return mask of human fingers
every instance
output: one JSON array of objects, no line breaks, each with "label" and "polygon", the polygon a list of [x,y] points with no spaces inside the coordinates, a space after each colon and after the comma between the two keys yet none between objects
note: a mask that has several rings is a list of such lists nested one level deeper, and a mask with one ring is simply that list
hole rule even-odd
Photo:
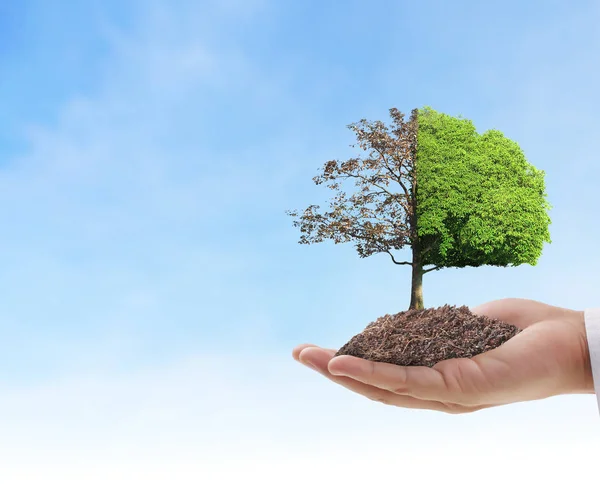
[{"label": "human fingers", "polygon": [[[293,358],[297,361],[299,361],[299,356],[302,351],[306,348],[311,347],[318,347],[317,345],[308,343],[304,343],[297,346],[292,350],[292,354]],[[324,349],[333,354],[335,354],[336,351],[332,349]]]},{"label": "human fingers", "polygon": [[[460,381],[446,375],[447,371],[421,366],[399,366],[394,364],[367,360],[351,356],[340,356],[331,360],[327,366],[330,373],[349,377],[362,383],[374,386],[398,395],[406,395],[424,400],[465,405],[478,405],[474,402],[469,403],[469,399],[463,392],[463,387]],[[452,360],[458,362],[458,358]]]},{"label": "human fingers", "polygon": [[476,315],[485,316],[503,321],[516,326],[522,330],[536,323],[547,320],[567,318],[573,314],[573,310],[558,307],[533,300],[517,298],[506,298],[488,302],[468,309]]},{"label": "human fingers", "polygon": [[454,414],[470,412],[483,407],[464,407],[457,405],[447,404],[437,401],[423,400],[406,395],[396,394],[384,389],[371,385],[365,384],[350,377],[335,375],[329,372],[328,365],[336,351],[334,351],[313,346],[302,348],[298,360],[304,364],[308,365],[321,374],[330,380],[344,387],[373,401],[404,408],[423,409],[440,411]]}]

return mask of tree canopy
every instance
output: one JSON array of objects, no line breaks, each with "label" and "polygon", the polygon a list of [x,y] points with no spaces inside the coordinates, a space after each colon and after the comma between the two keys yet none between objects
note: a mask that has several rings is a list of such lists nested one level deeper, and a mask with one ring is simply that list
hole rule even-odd
[{"label": "tree canopy", "polygon": [[507,138],[498,130],[488,130],[480,136],[471,121],[446,115],[428,108],[419,111],[416,180],[418,184],[416,197],[418,234],[424,247],[430,250],[423,254],[423,263],[446,267],[458,267],[487,265],[500,266],[527,264],[535,265],[542,251],[544,242],[550,243],[549,226],[551,222],[547,212],[550,207],[546,200],[544,177],[545,173],[529,164],[518,144]]}]

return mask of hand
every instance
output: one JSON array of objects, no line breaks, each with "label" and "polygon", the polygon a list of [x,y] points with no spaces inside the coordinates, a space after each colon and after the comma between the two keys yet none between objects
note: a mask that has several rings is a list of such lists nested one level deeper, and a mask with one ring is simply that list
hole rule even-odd
[{"label": "hand", "polygon": [[517,402],[540,399],[562,394],[594,393],[583,311],[565,309],[526,299],[502,299],[483,304],[470,309],[475,315],[483,315],[510,323],[524,330],[499,347],[470,358],[442,360],[432,367],[418,366],[401,367],[393,364],[370,361],[346,355],[333,358],[335,350],[322,348],[309,344],[298,345],[293,351],[293,357],[337,383],[372,400],[400,407],[436,410],[454,414],[471,412],[485,408]]}]

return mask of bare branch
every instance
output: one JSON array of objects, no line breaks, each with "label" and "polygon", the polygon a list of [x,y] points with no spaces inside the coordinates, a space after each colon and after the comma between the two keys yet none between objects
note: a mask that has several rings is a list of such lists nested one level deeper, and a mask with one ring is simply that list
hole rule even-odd
[{"label": "bare branch", "polygon": [[403,261],[401,262],[397,261],[389,250],[386,250],[386,251],[390,256],[391,257],[394,264],[401,265],[411,265],[412,267],[413,263],[411,262]]},{"label": "bare branch", "polygon": [[421,251],[422,254],[424,254],[430,251],[438,244],[439,240],[440,239],[436,239],[434,242]]},{"label": "bare branch", "polygon": [[386,188],[379,185],[374,182],[369,180],[365,177],[361,175],[357,175],[346,173],[347,176],[355,178],[360,179],[364,182],[370,185],[374,185],[374,186],[379,188],[380,189],[384,192],[393,197],[396,196],[388,190]]},{"label": "bare branch", "polygon": [[398,182],[407,196],[409,196],[410,195],[408,190],[407,188],[401,180],[400,178],[398,181]]},{"label": "bare branch", "polygon": [[386,168],[393,176],[397,178],[396,182],[401,186],[404,192],[407,196],[410,195],[408,190],[407,188],[402,181],[402,174],[396,175],[391,169],[387,160],[383,154],[379,149],[375,149],[380,155],[383,161]]},{"label": "bare branch", "polygon": [[[399,195],[391,192],[384,187],[383,187],[361,175],[357,175],[348,173],[346,173],[345,177],[350,177],[354,178],[359,179],[369,185],[372,185],[378,188],[383,192],[387,194],[402,205],[407,214],[411,213],[410,207],[406,202],[400,201],[397,199]],[[404,184],[400,183],[400,184],[404,188],[407,197],[409,195]]]},{"label": "bare branch", "polygon": [[423,269],[423,274],[440,269],[443,267],[441,266],[438,266],[427,269]]},{"label": "bare branch", "polygon": [[390,166],[387,160],[384,155],[379,149],[375,148],[375,149],[379,154],[382,160],[385,167],[389,172],[391,174],[396,178],[399,180],[401,179],[401,175],[396,175],[390,167]]}]

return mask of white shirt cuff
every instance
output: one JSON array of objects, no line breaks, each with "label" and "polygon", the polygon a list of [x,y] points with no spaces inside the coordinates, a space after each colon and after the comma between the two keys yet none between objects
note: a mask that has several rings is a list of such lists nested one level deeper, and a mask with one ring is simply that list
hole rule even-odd
[{"label": "white shirt cuff", "polygon": [[600,308],[584,309],[584,319],[589,350],[594,387],[599,410],[600,413]]}]

